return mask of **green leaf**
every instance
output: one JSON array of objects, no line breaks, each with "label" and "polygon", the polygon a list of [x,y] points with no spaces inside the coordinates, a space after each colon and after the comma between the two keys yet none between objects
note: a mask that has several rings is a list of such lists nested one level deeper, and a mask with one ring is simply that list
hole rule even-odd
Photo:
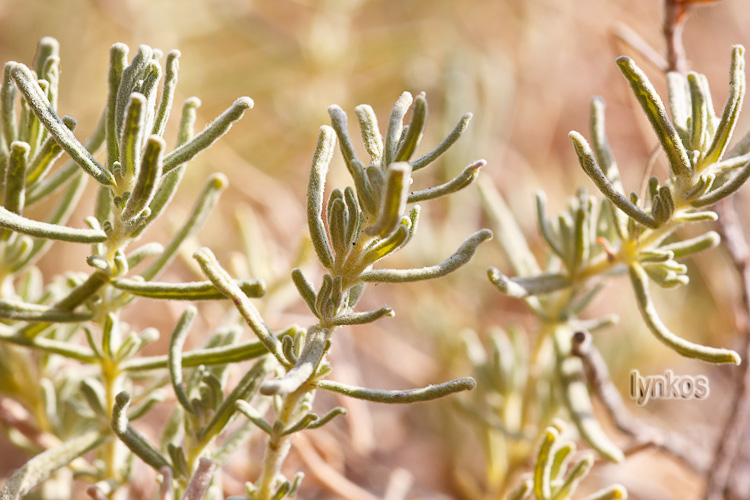
[{"label": "green leaf", "polygon": [[166,68],[164,83],[161,97],[151,133],[152,135],[162,136],[171,111],[176,86],[178,78],[179,61],[180,53],[178,50],[173,50],[168,53],[165,66]]},{"label": "green leaf", "polygon": [[652,216],[639,209],[632,201],[627,198],[619,191],[615,187],[600,167],[597,162],[590,147],[584,138],[578,132],[570,132],[569,136],[573,143],[581,165],[584,171],[592,180],[603,194],[616,206],[632,219],[650,228],[655,229],[659,225]]},{"label": "green leaf", "polygon": [[319,317],[316,306],[317,295],[312,285],[304,276],[301,270],[297,268],[293,269],[291,274],[294,285],[312,313]]},{"label": "green leaf", "polygon": [[147,208],[153,199],[157,189],[162,172],[162,157],[163,151],[166,145],[160,137],[156,136],[152,136],[147,139],[145,150],[142,156],[140,168],[138,169],[134,187],[123,211],[122,216],[122,220],[127,222],[141,215],[142,211]]},{"label": "green leaf", "polygon": [[398,145],[402,131],[403,123],[403,119],[412,102],[412,95],[408,92],[403,92],[394,105],[390,116],[385,138],[384,154],[383,159],[383,163],[381,167],[386,168],[396,160]]},{"label": "green leaf", "polygon": [[679,337],[670,331],[662,322],[658,315],[651,299],[648,287],[648,279],[646,272],[640,264],[632,263],[629,268],[630,276],[636,296],[637,302],[642,316],[648,327],[657,339],[685,357],[695,358],[712,363],[731,363],[739,365],[741,361],[739,354],[731,350],[708,347],[693,343]]},{"label": "green leaf", "polygon": [[108,96],[106,112],[106,133],[107,155],[107,167],[111,171],[115,162],[119,159],[119,137],[118,132],[122,124],[117,123],[117,106],[118,96],[122,74],[127,65],[127,59],[128,47],[121,43],[115,43],[110,49],[110,60],[108,76]]},{"label": "green leaf", "polygon": [[18,88],[14,83],[11,72],[15,63],[9,62],[5,64],[4,69],[2,85],[0,89],[0,104],[1,108],[0,125],[0,131],[2,131],[2,137],[3,141],[2,150],[7,151],[11,143],[16,140],[17,134],[15,105]]},{"label": "green leaf", "polygon": [[137,93],[132,93],[129,97],[129,103],[126,109],[125,115],[125,119],[120,140],[120,156],[119,160],[121,167],[120,176],[115,173],[119,184],[123,184],[120,189],[127,190],[137,175],[138,167],[145,130],[147,109],[146,97],[141,94]]},{"label": "green leaf", "polygon": [[392,283],[417,281],[441,277],[454,271],[468,262],[473,256],[478,246],[492,237],[492,232],[486,228],[475,233],[466,240],[454,254],[439,264],[433,266],[416,269],[381,269],[368,271],[364,272],[360,275],[360,279],[365,282],[388,282]]},{"label": "green leaf", "polygon": [[727,197],[740,189],[750,177],[750,161],[748,161],[729,179],[718,187],[714,185],[714,189],[691,201],[691,205],[695,207],[703,207],[711,205]]},{"label": "green leaf", "polygon": [[559,436],[559,432],[553,427],[549,427],[544,431],[534,467],[533,477],[534,483],[534,491],[538,500],[550,500],[551,496],[550,475],[553,455],[552,451],[556,441]]},{"label": "green leaf", "polygon": [[129,424],[126,412],[131,400],[130,394],[124,391],[117,394],[112,412],[111,425],[112,429],[120,439],[132,452],[157,471],[159,471],[164,467],[169,467],[169,463],[163,455],[154,447],[137,431]]},{"label": "green leaf", "polygon": [[214,285],[218,289],[228,298],[232,300],[235,306],[264,346],[284,365],[289,364],[282,352],[280,344],[263,321],[259,313],[246,296],[220,265],[211,251],[205,247],[195,252],[194,257],[204,273]]},{"label": "green leaf", "polygon": [[103,185],[115,185],[114,179],[111,174],[98,163],[87,149],[80,143],[57,115],[28,68],[21,64],[16,63],[11,66],[10,72],[15,81],[35,115],[44,126],[76,163]]},{"label": "green leaf", "polygon": [[10,147],[10,153],[5,174],[5,189],[3,205],[7,210],[16,214],[22,214],[25,203],[25,177],[27,168],[29,151],[29,145],[24,142],[14,141]]},{"label": "green leaf", "polygon": [[383,152],[383,140],[378,128],[377,118],[371,106],[367,105],[360,105],[355,108],[355,113],[359,121],[363,141],[366,149],[371,158],[372,163],[377,165],[381,164]]},{"label": "green leaf", "polygon": [[739,116],[745,92],[744,51],[744,47],[740,45],[735,45],[732,50],[732,60],[730,72],[730,85],[729,94],[722,113],[721,119],[715,133],[713,140],[709,149],[701,162],[701,166],[709,165],[720,160],[724,153],[730,140]]},{"label": "green leaf", "polygon": [[111,64],[114,63],[118,70],[122,67],[121,75],[116,98],[115,121],[115,129],[116,137],[121,137],[125,120],[126,108],[129,103],[130,96],[137,89],[139,80],[144,80],[147,67],[153,56],[153,49],[146,45],[140,45],[137,53],[130,64],[125,67],[128,47],[117,45],[113,46],[110,56]]},{"label": "green leaf", "polygon": [[193,138],[164,157],[163,162],[163,170],[164,174],[168,173],[172,170],[189,161],[202,151],[208,148],[222,136],[227,133],[234,123],[242,117],[245,111],[252,108],[254,104],[252,100],[248,97],[241,97],[234,102],[231,106]]},{"label": "green leaf", "polygon": [[710,231],[704,235],[674,243],[661,246],[659,250],[672,253],[671,258],[681,258],[689,256],[695,253],[715,247],[721,242],[721,238],[719,234],[713,231]]},{"label": "green leaf", "polygon": [[51,224],[32,220],[16,214],[0,206],[0,227],[35,237],[72,242],[83,243],[93,243],[102,242],[107,239],[106,233],[102,231],[83,229],[76,229],[55,224]]},{"label": "green leaf", "polygon": [[60,323],[71,322],[82,322],[91,319],[93,315],[87,312],[78,312],[78,313],[63,309],[13,300],[6,300],[0,299],[0,317],[18,321],[44,321]]},{"label": "green leaf", "polygon": [[30,460],[7,481],[2,491],[1,500],[19,500],[38,484],[46,479],[57,470],[69,464],[74,460],[89,451],[98,447],[108,440],[109,436],[93,430],[71,439],[56,447],[39,454]]},{"label": "green leaf", "polygon": [[396,315],[390,306],[385,306],[376,310],[364,312],[352,313],[336,316],[333,320],[333,324],[338,325],[355,325],[371,323],[383,317],[392,317]]},{"label": "green leaf", "polygon": [[413,203],[436,198],[444,196],[460,190],[470,185],[477,177],[481,168],[486,165],[486,160],[478,160],[465,168],[459,175],[450,181],[441,185],[431,188],[414,192],[408,195],[407,203]]},{"label": "green leaf", "polygon": [[332,157],[335,144],[335,136],[333,131],[330,127],[322,126],[313,158],[307,193],[308,194],[307,213],[308,225],[314,248],[322,265],[330,270],[333,266],[333,252],[326,231],[322,216],[325,187],[325,180]]},{"label": "green leaf", "polygon": [[476,381],[470,377],[465,377],[447,382],[418,389],[396,390],[391,391],[365,388],[352,386],[328,380],[321,380],[316,382],[317,386],[322,389],[359,399],[375,402],[393,404],[401,404],[428,401],[444,397],[460,391],[473,390],[476,386]]},{"label": "green leaf", "polygon": [[411,171],[411,165],[405,162],[400,162],[389,165],[387,175],[385,190],[381,198],[381,204],[377,218],[373,224],[364,230],[368,234],[380,238],[385,238],[389,236],[398,229],[400,220],[404,213],[408,197],[409,186],[409,182]]},{"label": "green leaf", "polygon": [[[30,186],[44,178],[53,164],[63,153],[63,151],[59,144],[55,141],[53,136],[49,135],[30,161],[27,169],[26,180],[26,186]],[[65,126],[74,131],[77,125],[77,121],[68,116],[63,116],[62,119]]]},{"label": "green leaf", "polygon": [[194,307],[188,306],[180,317],[171,334],[169,343],[168,354],[168,364],[171,383],[179,404],[190,413],[196,413],[188,397],[183,385],[182,362],[182,349],[191,325],[196,315],[197,311]]},{"label": "green leaf", "polygon": [[424,130],[427,114],[427,102],[424,93],[420,93],[415,99],[410,124],[405,136],[401,138],[399,147],[394,162],[409,161],[421,139]]},{"label": "green leaf", "polygon": [[594,463],[594,458],[590,455],[586,455],[577,462],[572,468],[565,479],[563,483],[552,498],[552,500],[567,500],[573,493],[576,489],[578,483],[583,477],[587,475]]},{"label": "green leaf", "polygon": [[[179,283],[149,282],[141,280],[120,278],[112,281],[114,287],[137,296],[165,300],[214,300],[223,299],[224,295],[209,281]],[[254,298],[261,297],[265,291],[265,283],[254,280],[235,280],[236,284],[246,296]]]},{"label": "green leaf", "polygon": [[572,283],[569,277],[565,275],[557,273],[553,274],[544,274],[525,277],[509,278],[496,268],[490,267],[487,272],[490,280],[501,292],[515,298],[524,298],[530,296],[547,294],[570,287]]},{"label": "green leaf", "polygon": [[643,72],[632,59],[626,56],[622,56],[617,59],[618,66],[630,85],[636,98],[647,116],[667,156],[673,174],[682,179],[686,179],[691,175],[692,167],[685,148],[676,130],[669,119],[665,107],[653,86]]}]

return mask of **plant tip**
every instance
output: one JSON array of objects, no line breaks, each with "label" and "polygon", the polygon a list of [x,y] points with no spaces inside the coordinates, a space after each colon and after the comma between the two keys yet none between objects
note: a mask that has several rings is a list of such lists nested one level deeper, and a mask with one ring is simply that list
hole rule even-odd
[{"label": "plant tip", "polygon": [[229,182],[227,176],[222,173],[213,173],[209,178],[209,183],[211,183],[215,189],[222,189],[228,186]]},{"label": "plant tip", "polygon": [[200,107],[202,103],[200,99],[197,97],[193,96],[186,99],[184,103],[186,107],[195,109]]},{"label": "plant tip", "polygon": [[254,101],[249,97],[245,96],[238,98],[235,102],[233,106],[238,108],[247,109],[252,109],[254,105]]}]

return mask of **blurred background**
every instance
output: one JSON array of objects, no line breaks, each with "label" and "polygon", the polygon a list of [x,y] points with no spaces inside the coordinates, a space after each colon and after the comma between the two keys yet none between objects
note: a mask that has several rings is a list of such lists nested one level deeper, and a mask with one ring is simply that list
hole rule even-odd
[{"label": "blurred background", "polygon": [[[289,286],[288,270],[299,262],[316,282],[322,274],[307,246],[304,213],[306,178],[320,125],[329,123],[326,107],[335,102],[351,115],[357,104],[370,103],[384,125],[393,103],[403,91],[426,92],[431,111],[421,152],[435,146],[467,110],[475,114],[469,129],[453,150],[417,181],[427,185],[451,178],[472,161],[484,157],[488,163],[481,174],[499,189],[520,222],[535,253],[545,255],[535,221],[533,191],[545,190],[552,214],[565,207],[566,199],[581,186],[594,189],[579,167],[566,133],[574,129],[588,135],[589,98],[600,94],[607,102],[608,132],[627,190],[638,190],[656,141],[613,61],[623,52],[636,58],[664,96],[664,75],[612,35],[624,24],[659,51],[664,51],[661,2],[650,0],[401,0],[210,0],[0,0],[0,60],[32,61],[37,40],[46,35],[60,40],[62,64],[60,110],[78,119],[77,135],[85,138],[94,127],[105,102],[109,45],[124,41],[134,51],[138,44],[182,52],[176,104],[193,95],[202,99],[198,129],[243,95],[251,96],[256,104],[222,141],[191,164],[173,210],[174,226],[180,223],[210,171],[225,172],[231,183],[218,208],[193,245],[209,245],[221,260],[232,261],[235,273],[252,273],[278,284],[268,301],[260,301],[267,322],[274,328],[313,320]],[[454,411],[450,402],[394,409],[320,396],[318,406],[346,405],[351,415],[335,425],[310,433],[294,447],[287,469],[307,471],[301,498],[422,499],[472,498],[466,477],[481,483],[486,460],[470,421],[445,415]],[[481,247],[475,260],[452,277],[427,284],[372,287],[362,307],[391,305],[398,315],[369,326],[338,331],[331,356],[336,380],[381,388],[405,388],[472,374],[461,342],[467,328],[483,338],[492,327],[518,325],[533,331],[535,323],[522,303],[503,298],[484,276],[488,264],[510,272],[495,241]],[[619,313],[620,324],[596,334],[595,342],[608,360],[614,381],[625,395],[630,370],[659,375],[665,370],[710,377],[711,396],[708,402],[660,401],[632,411],[655,424],[685,431],[709,447],[716,439],[732,378],[731,368],[715,368],[682,359],[656,342],[639,320],[629,287],[618,288],[616,279],[589,309],[597,316]],[[718,248],[692,261],[690,286],[656,295],[664,321],[675,331],[694,341],[737,348],[733,307],[737,296],[735,279]],[[685,44],[691,69],[707,74],[717,107],[726,100],[731,43],[749,44],[750,6],[746,0],[723,0],[694,11],[686,27]],[[417,239],[390,266],[422,267],[444,259],[473,231],[487,224],[473,186],[445,202],[425,203]],[[644,452],[621,466],[599,466],[586,490],[621,481],[636,499],[700,498],[702,485],[689,471],[652,452]],[[257,476],[258,443],[231,462],[226,489],[238,495],[243,481]],[[169,304],[158,309],[140,308],[132,323],[168,330],[184,306]],[[50,275],[57,269],[86,269],[83,256],[60,244],[40,265]],[[222,320],[227,304],[202,305],[202,327],[207,333]],[[29,458],[10,448],[0,455],[0,479]],[[196,279],[188,258],[172,267],[172,279]],[[329,184],[342,186],[349,182],[342,161],[336,157]],[[164,242],[173,229],[169,219],[162,232],[153,229],[143,238]],[[750,121],[746,113],[738,128],[747,131]],[[663,177],[665,165],[660,157],[655,172]],[[334,485],[353,488],[344,495]],[[81,226],[85,210],[72,224]]]}]

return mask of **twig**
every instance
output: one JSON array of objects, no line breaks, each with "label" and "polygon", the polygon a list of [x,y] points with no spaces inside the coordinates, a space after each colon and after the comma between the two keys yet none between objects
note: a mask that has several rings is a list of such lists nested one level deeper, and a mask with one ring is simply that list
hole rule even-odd
[{"label": "twig", "polygon": [[606,363],[591,341],[591,335],[585,331],[578,331],[573,336],[571,349],[573,354],[582,360],[588,382],[604,406],[608,414],[619,430],[635,439],[636,443],[631,449],[627,450],[627,454],[631,454],[650,446],[657,448],[668,453],[696,472],[703,473],[707,470],[708,465],[705,453],[696,452],[696,446],[678,434],[655,428],[630,415],[617,390],[610,379]]},{"label": "twig", "polygon": [[193,476],[188,486],[183,495],[182,500],[201,500],[204,496],[211,482],[216,466],[212,461],[205,457],[200,457],[198,467]]},{"label": "twig", "polygon": [[685,23],[690,6],[688,3],[681,0],[665,0],[665,15],[663,27],[663,31],[667,44],[667,71],[675,71],[683,74],[687,73],[687,63],[684,46],[682,42],[682,35]]},{"label": "twig", "polygon": [[719,229],[727,251],[740,276],[742,300],[744,311],[743,337],[740,351],[745,361],[738,374],[728,418],[717,446],[712,465],[707,476],[705,500],[722,500],[729,480],[732,464],[738,452],[744,427],[750,413],[750,346],[750,267],[748,263],[750,256],[750,249],[744,236],[738,215],[734,207],[729,201],[725,200],[718,207],[720,212]]}]

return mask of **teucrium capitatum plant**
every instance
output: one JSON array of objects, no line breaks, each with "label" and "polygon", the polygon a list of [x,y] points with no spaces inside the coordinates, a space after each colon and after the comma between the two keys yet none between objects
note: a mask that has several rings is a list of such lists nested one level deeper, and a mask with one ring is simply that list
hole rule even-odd
[{"label": "teucrium capitatum plant", "polygon": [[[358,312],[354,309],[367,283],[415,281],[439,277],[455,270],[470,259],[479,244],[492,236],[488,229],[475,233],[451,256],[439,264],[419,269],[373,269],[373,265],[404,246],[414,236],[419,215],[419,206],[406,210],[409,203],[438,197],[465,187],[471,182],[484,162],[473,163],[456,179],[440,186],[410,193],[411,173],[427,165],[457,140],[469,117],[464,117],[456,128],[434,151],[411,161],[423,130],[427,111],[426,98],[421,94],[416,97],[410,124],[404,127],[403,119],[412,102],[412,96],[405,92],[394,105],[385,137],[381,137],[373,110],[367,105],[358,106],[356,111],[370,163],[367,167],[357,158],[348,130],[346,114],[337,106],[329,107],[333,128],[322,126],[313,160],[308,189],[307,217],[313,246],[320,261],[327,271],[317,291],[298,268],[292,271],[293,282],[318,322],[295,336],[285,335],[279,340],[269,330],[250,301],[242,295],[208,249],[199,250],[195,256],[209,280],[232,300],[247,323],[285,372],[283,377],[263,382],[260,393],[278,397],[276,421],[268,423],[249,405],[240,402],[236,405],[252,422],[269,434],[261,477],[248,489],[256,499],[281,498],[293,487],[288,481],[279,481],[280,468],[289,448],[291,434],[300,430],[321,425],[342,411],[336,410],[322,417],[310,412],[315,389],[323,389],[370,401],[390,403],[405,403],[428,400],[475,387],[474,379],[466,378],[420,389],[392,391],[354,387],[324,379],[332,369],[325,359],[335,330],[340,326],[365,324],[394,314],[388,305],[374,311]],[[324,204],[325,181],[337,136],[344,159],[355,187],[334,188]]]},{"label": "teucrium capitatum plant", "polygon": [[[367,400],[391,403],[425,401],[475,387],[474,379],[465,378],[419,389],[392,391],[348,386],[325,378],[332,369],[325,358],[337,327],[366,324],[394,313],[388,305],[373,311],[354,310],[367,283],[407,282],[441,277],[468,262],[478,245],[492,236],[488,229],[475,233],[442,263],[418,269],[374,268],[384,258],[406,245],[416,232],[420,208],[411,204],[450,194],[471,184],[485,161],[473,162],[454,180],[429,189],[410,192],[411,175],[436,159],[458,139],[471,118],[468,114],[433,151],[413,159],[425,126],[427,107],[425,95],[402,94],[392,111],[385,136],[380,134],[373,109],[363,104],[355,109],[370,162],[365,166],[357,157],[348,132],[345,112],[333,105],[330,110],[333,128],[322,126],[309,181],[307,214],[313,247],[326,272],[317,290],[297,268],[292,271],[292,281],[317,320],[309,327],[272,331],[249,299],[263,296],[266,286],[258,280],[233,280],[205,247],[193,255],[208,280],[181,284],[154,281],[176,256],[183,243],[201,228],[227,181],[220,173],[210,176],[189,217],[166,247],[149,242],[132,251],[129,247],[167,208],[191,159],[210,146],[253,105],[249,98],[240,98],[201,132],[194,134],[198,99],[185,100],[175,148],[170,151],[163,136],[171,109],[177,77],[179,52],[170,52],[162,69],[162,52],[142,45],[128,64],[128,47],[117,43],[111,48],[107,103],[94,136],[83,145],[74,135],[75,121],[57,114],[58,57],[54,39],[41,40],[34,69],[13,62],[6,64],[0,95],[1,167],[0,249],[3,253],[0,344],[3,396],[19,401],[33,420],[34,433],[12,434],[14,443],[38,453],[4,485],[2,500],[18,498],[59,469],[69,465],[92,484],[88,493],[95,499],[114,494],[130,481],[134,456],[161,473],[164,497],[174,489],[191,499],[221,494],[211,486],[217,465],[221,465],[254,428],[269,435],[260,479],[247,483],[247,494],[257,500],[294,496],[302,476],[287,481],[280,472],[293,433],[322,426],[345,411],[338,407],[321,416],[311,411],[317,388]],[[202,348],[182,352],[198,309],[188,304],[172,329],[167,355],[144,357],[137,354],[160,334],[153,327],[137,332],[122,321],[120,312],[139,298],[190,301],[219,299],[229,296],[258,341],[238,342],[239,327],[231,324],[214,332]],[[34,262],[55,240],[91,245],[88,274],[71,273],[42,287]],[[177,404],[157,446],[131,425],[167,396],[163,387],[174,393]],[[99,183],[96,204],[85,229],[65,225],[90,176]],[[332,190],[326,203],[325,179],[337,139],[355,186]],[[44,221],[26,215],[23,210],[58,190],[64,190],[57,209]],[[230,391],[227,386],[233,363],[256,360]],[[65,152],[72,160],[53,172],[53,163]],[[33,374],[42,378],[39,387],[23,391]],[[248,419],[224,433],[239,412]],[[95,157],[101,145],[107,151],[104,162]],[[402,124],[413,101],[412,121]],[[270,422],[264,417],[271,406],[276,414]],[[71,370],[67,363],[80,364],[81,370]],[[93,461],[80,458],[92,450]]]},{"label": "teucrium capitatum plant", "polygon": [[[95,449],[97,460],[80,469],[105,491],[115,490],[129,480],[130,470],[111,431],[151,465],[175,468],[177,484],[186,487],[198,457],[183,469],[168,461],[128,423],[144,415],[165,394],[157,388],[165,383],[163,377],[152,378],[149,384],[136,383],[131,375],[149,368],[148,363],[127,367],[141,348],[158,337],[157,330],[133,331],[119,319],[120,310],[139,297],[181,300],[215,299],[223,297],[209,282],[163,283],[153,281],[174,258],[182,243],[198,230],[217,201],[226,181],[221,174],[211,176],[199,197],[191,215],[166,248],[152,243],[131,251],[128,246],[166,209],[179,184],[187,162],[222,136],[253,102],[243,97],[196,136],[193,131],[199,101],[193,97],[184,103],[176,148],[170,153],[162,136],[171,110],[177,78],[179,51],[167,54],[165,71],[159,64],[162,52],[143,45],[128,65],[126,45],[115,44],[110,51],[109,95],[106,108],[92,138],[82,145],[73,133],[75,120],[57,115],[59,68],[57,41],[47,37],[40,42],[33,70],[15,61],[6,64],[0,93],[2,189],[2,296],[0,300],[3,394],[18,399],[35,419],[27,425],[40,434],[14,435],[13,441],[32,450],[51,448],[34,458],[3,487],[3,499],[20,497],[58,468],[69,464],[86,451]],[[92,269],[87,275],[73,273],[43,286],[33,262],[56,240],[93,245],[87,261]],[[64,226],[91,176],[100,184],[95,214],[86,219],[89,229]],[[25,216],[24,210],[57,190],[63,191],[61,200],[45,222]],[[216,361],[213,353],[235,337],[228,333],[219,333],[201,361]],[[261,282],[245,281],[236,284],[245,293],[258,297],[265,291]],[[188,307],[177,329],[185,330],[196,311]],[[65,152],[72,160],[53,172],[53,163]],[[100,164],[94,153],[106,144],[106,161]],[[83,364],[80,372],[65,365],[65,359]],[[40,387],[24,387],[36,376],[41,378]],[[240,360],[258,354],[241,350]],[[160,368],[172,360],[152,359]],[[13,345],[37,351],[37,357]],[[75,339],[86,339],[87,347]]]},{"label": "teucrium capitatum plant", "polygon": [[732,350],[703,346],[686,340],[671,332],[659,317],[649,292],[650,282],[668,288],[688,284],[687,268],[680,260],[717,245],[721,238],[711,230],[690,239],[677,240],[675,233],[682,226],[696,222],[716,220],[718,214],[705,208],[735,193],[744,184],[750,174],[747,140],[743,140],[730,154],[725,154],[737,121],[745,90],[744,49],[736,45],[732,51],[729,96],[719,117],[715,114],[705,76],[696,73],[668,75],[670,117],[663,102],[645,75],[629,57],[619,57],[617,63],[656,134],[669,164],[669,177],[663,180],[651,176],[644,196],[635,193],[625,194],[605,131],[603,99],[595,98],[591,104],[591,145],[577,132],[570,133],[580,164],[604,198],[599,200],[581,191],[570,201],[568,210],[551,220],[547,217],[544,193],[537,193],[538,226],[554,258],[547,272],[541,271],[502,200],[487,187],[483,192],[486,205],[502,236],[498,238],[519,277],[509,278],[495,268],[488,269],[489,278],[502,292],[525,301],[543,322],[540,342],[551,336],[555,349],[555,365],[561,385],[561,396],[582,436],[603,456],[616,461],[623,459],[621,451],[605,435],[593,417],[581,361],[571,351],[571,337],[576,330],[596,328],[609,321],[582,322],[576,318],[602,286],[602,278],[623,269],[627,270],[643,320],[655,337],[681,355],[713,363],[740,363],[740,356]]}]

